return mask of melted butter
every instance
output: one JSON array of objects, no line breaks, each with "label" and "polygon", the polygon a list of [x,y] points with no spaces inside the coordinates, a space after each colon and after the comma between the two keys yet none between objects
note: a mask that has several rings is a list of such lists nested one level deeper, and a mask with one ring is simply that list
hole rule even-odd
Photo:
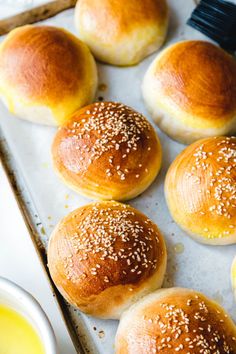
[{"label": "melted butter", "polygon": [[45,354],[44,348],[42,343],[38,335],[34,329],[28,321],[18,313],[11,309],[7,307],[0,305],[0,353],[9,354]]},{"label": "melted butter", "polygon": [[182,254],[184,251],[184,245],[181,243],[177,243],[174,245],[174,249],[175,253],[180,254]]},{"label": "melted butter", "polygon": [[99,91],[103,91],[103,92],[107,90],[107,85],[102,83],[100,85],[99,83],[98,89]]}]

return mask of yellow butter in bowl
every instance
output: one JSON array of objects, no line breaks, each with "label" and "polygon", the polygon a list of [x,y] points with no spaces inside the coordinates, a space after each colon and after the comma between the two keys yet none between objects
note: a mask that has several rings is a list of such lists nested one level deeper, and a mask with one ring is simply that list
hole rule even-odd
[{"label": "yellow butter in bowl", "polygon": [[20,314],[14,310],[6,306],[0,305],[0,354],[45,354],[44,347],[41,341],[39,336],[31,324]]}]

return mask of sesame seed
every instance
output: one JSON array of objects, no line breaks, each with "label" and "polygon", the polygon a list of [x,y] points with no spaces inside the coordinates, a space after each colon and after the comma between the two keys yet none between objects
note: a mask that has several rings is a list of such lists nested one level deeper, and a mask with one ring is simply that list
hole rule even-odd
[{"label": "sesame seed", "polygon": [[[192,354],[198,353],[201,354],[233,354],[235,351],[235,344],[236,338],[225,332],[226,328],[226,324],[223,318],[223,313],[218,310],[214,312],[209,302],[200,296],[196,296],[189,294],[189,297],[179,307],[171,297],[168,302],[158,303],[153,308],[153,314],[149,317],[143,316],[141,320],[145,323],[142,326],[144,333],[152,333],[151,339],[154,347],[159,352],[169,353],[176,352],[182,352]],[[148,326],[146,332],[144,326]],[[153,326],[153,330],[150,330],[150,326]]]},{"label": "sesame seed", "polygon": [[185,172],[186,182],[188,186],[187,190],[195,191],[200,194],[194,208],[193,207],[192,212],[201,215],[206,215],[210,213],[215,217],[222,219],[222,224],[224,228],[220,234],[215,235],[215,231],[208,224],[208,219],[204,232],[209,233],[205,236],[209,238],[220,237],[227,237],[233,234],[236,214],[236,138],[234,137],[225,138],[221,137],[217,137],[217,142],[213,152],[212,147],[212,140],[209,140],[200,145],[195,147],[193,154],[194,160],[189,169],[187,168]]},{"label": "sesame seed", "polygon": [[[159,265],[159,256],[163,250],[158,250],[159,236],[154,224],[146,217],[141,218],[136,213],[134,209],[126,205],[122,205],[115,202],[110,202],[104,209],[98,201],[91,206],[86,206],[76,210],[73,215],[73,223],[75,230],[71,230],[71,234],[67,235],[67,239],[70,244],[69,249],[71,253],[64,259],[64,266],[67,276],[70,281],[77,281],[78,275],[74,270],[78,261],[80,270],[84,261],[85,263],[84,269],[88,272],[85,280],[89,281],[90,277],[97,277],[101,276],[105,284],[115,285],[114,282],[128,282],[137,281],[151,275]],[[116,262],[119,262],[118,268],[119,276],[115,278],[110,273],[110,267],[114,268]],[[89,269],[88,264],[92,264]]]},{"label": "sesame seed", "polygon": [[[79,117],[78,121],[74,121],[66,127],[67,134],[71,135],[75,142],[73,146],[79,155],[78,162],[76,166],[77,172],[85,172],[92,163],[102,157],[107,160],[108,169],[105,170],[107,177],[116,176],[123,182],[127,177],[123,172],[127,167],[129,160],[125,158],[132,154],[139,149],[143,149],[143,144],[147,143],[151,126],[144,116],[136,112],[131,108],[120,103],[112,102],[106,102],[106,106],[103,102],[97,102],[84,112],[83,118]],[[117,165],[114,160],[118,150],[121,152],[122,159]],[[132,168],[126,174],[133,173]],[[141,162],[138,167],[142,167]],[[117,172],[121,170],[121,175]],[[148,147],[148,151],[152,148]]]}]

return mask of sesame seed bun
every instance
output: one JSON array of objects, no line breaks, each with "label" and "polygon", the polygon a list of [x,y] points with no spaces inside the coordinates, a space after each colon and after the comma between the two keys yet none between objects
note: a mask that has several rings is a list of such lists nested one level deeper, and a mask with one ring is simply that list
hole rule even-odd
[{"label": "sesame seed bun", "polygon": [[169,354],[179,353],[186,354],[232,354],[236,353],[236,328],[233,322],[219,305],[206,297],[204,295],[193,290],[178,288],[171,288],[169,289],[162,289],[148,295],[135,304],[126,312],[122,315],[118,330],[116,337],[116,354],[156,354],[154,353]]},{"label": "sesame seed bun", "polygon": [[0,45],[0,96],[10,111],[21,118],[42,124],[53,125],[59,125],[64,123],[69,115],[79,108],[90,103],[94,97],[97,85],[97,72],[95,62],[87,46],[69,32],[63,29],[47,26],[35,26],[27,25],[13,30]]},{"label": "sesame seed bun", "polygon": [[115,65],[132,65],[138,63],[145,57],[158,49],[162,44],[166,36],[168,21],[168,10],[166,0],[144,0],[140,1],[134,0],[79,0],[77,4],[75,12],[75,24],[78,31],[78,35],[90,48],[95,57],[104,62]]},{"label": "sesame seed bun", "polygon": [[173,162],[168,171],[165,182],[165,190],[166,200],[173,219],[191,236],[198,241],[204,243],[214,245],[222,245],[231,244],[236,242],[236,137],[217,137],[204,139],[194,143],[185,149]]},{"label": "sesame seed bun", "polygon": [[154,120],[162,130],[172,138],[183,143],[187,144],[202,138],[213,136],[227,135],[236,133],[236,61],[225,51],[210,43],[202,41],[183,41],[172,45],[160,53],[150,66],[144,78],[142,89],[145,103],[151,114]]},{"label": "sesame seed bun", "polygon": [[101,102],[90,105],[79,110],[71,118],[69,123],[60,128],[55,136],[52,148],[52,154],[55,170],[66,184],[80,194],[94,199],[115,200],[128,200],[142,193],[153,181],[160,170],[162,155],[160,142],[153,128],[150,124],[143,116],[132,109],[120,103],[108,102]]},{"label": "sesame seed bun", "polygon": [[106,201],[89,204],[74,211],[64,218],[55,229],[50,238],[48,249],[48,264],[51,276],[60,292],[70,303],[86,313],[101,318],[111,318],[115,319],[136,300],[161,286],[163,281],[166,265],[166,249],[164,240],[156,225],[144,215],[130,206],[111,201]]}]

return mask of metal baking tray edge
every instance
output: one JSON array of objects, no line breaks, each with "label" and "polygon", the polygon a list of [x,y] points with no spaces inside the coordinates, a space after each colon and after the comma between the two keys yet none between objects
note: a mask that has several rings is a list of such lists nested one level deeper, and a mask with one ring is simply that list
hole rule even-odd
[{"label": "metal baking tray edge", "polygon": [[39,216],[37,214],[36,209],[26,188],[25,189],[23,178],[16,166],[17,166],[11,153],[7,142],[3,135],[2,130],[0,126],[0,162],[7,178],[21,214],[39,259],[44,272],[46,275],[53,294],[55,298],[61,314],[73,343],[78,354],[85,354],[86,352],[83,347],[74,326],[68,310],[67,309],[67,305],[52,281],[47,265],[47,257],[44,246],[43,246],[39,236],[39,227],[41,224]]}]

